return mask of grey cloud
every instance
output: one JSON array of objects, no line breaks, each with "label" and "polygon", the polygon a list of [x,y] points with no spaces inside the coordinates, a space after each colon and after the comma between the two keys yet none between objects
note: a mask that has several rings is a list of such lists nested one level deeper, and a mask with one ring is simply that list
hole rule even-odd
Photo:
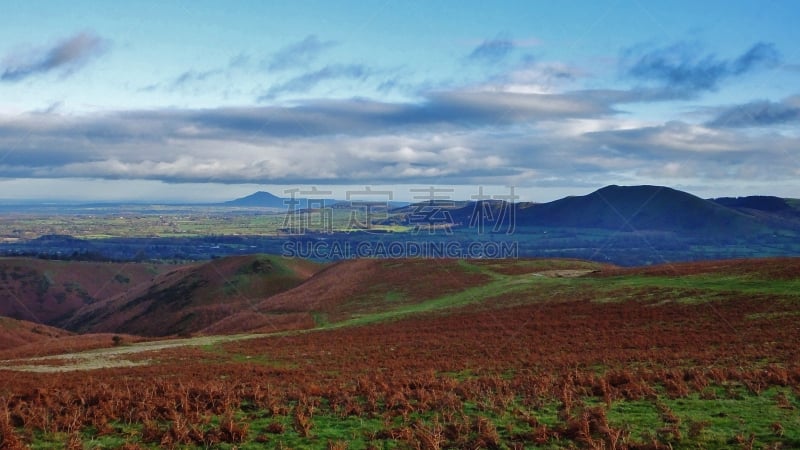
[{"label": "grey cloud", "polygon": [[2,74],[0,80],[11,82],[20,81],[32,76],[53,71],[61,71],[66,75],[78,69],[94,58],[105,52],[108,46],[107,41],[90,32],[82,32],[63,40],[48,48],[32,51],[25,55],[7,56],[2,68]]},{"label": "grey cloud", "polygon": [[300,92],[304,92],[312,89],[321,83],[328,80],[342,79],[363,80],[370,76],[372,72],[368,67],[358,64],[336,64],[326,66],[320,69],[305,73],[290,79],[282,83],[274,85],[265,92],[258,100],[263,101],[276,98],[280,94]]},{"label": "grey cloud", "polygon": [[611,110],[604,103],[583,98],[578,95],[557,95],[445,91],[430,94],[421,103],[390,103],[359,99],[307,101],[295,107],[274,106],[203,109],[175,109],[124,111],[86,116],[62,116],[55,114],[39,114],[34,118],[0,121],[0,137],[32,135],[27,141],[31,145],[39,135],[48,139],[67,138],[105,144],[164,141],[174,138],[195,139],[243,140],[249,137],[260,138],[324,137],[334,135],[367,135],[406,130],[420,130],[431,131],[527,123],[555,118],[588,117],[609,114]]},{"label": "grey cloud", "polygon": [[619,104],[638,103],[647,103],[673,100],[685,97],[685,92],[663,87],[637,87],[629,89],[589,89],[570,91],[569,95],[599,104],[608,105],[609,108]]},{"label": "grey cloud", "polygon": [[[0,164],[0,177],[82,177],[128,179],[156,179],[170,182],[213,181],[229,183],[370,183],[374,182],[543,185],[585,180],[620,181],[623,176],[651,177],[653,184],[661,177],[688,177],[695,173],[714,178],[797,177],[791,157],[799,139],[776,135],[750,136],[735,129],[718,129],[678,122],[645,127],[584,132],[566,135],[541,121],[601,121],[614,113],[606,97],[615,97],[612,93],[528,94],[457,91],[430,92],[420,103],[393,103],[362,100],[311,100],[294,107],[265,106],[241,108],[141,110],[78,116],[41,113],[11,118],[0,116],[0,154],[8,155]],[[733,172],[719,172],[722,163]]]},{"label": "grey cloud", "polygon": [[746,74],[755,70],[776,65],[780,60],[779,53],[773,44],[760,42],[755,44],[736,59],[721,59],[712,54],[700,55],[698,45],[682,42],[673,45],[648,51],[643,53],[639,50],[628,50],[623,54],[622,63],[625,74],[635,79],[660,83],[665,88],[672,91],[675,97],[688,96],[699,92],[713,90],[725,79]]},{"label": "grey cloud", "polygon": [[258,107],[221,108],[202,110],[129,111],[110,115],[89,124],[72,124],[68,129],[83,135],[97,136],[103,139],[115,138],[124,139],[128,133],[154,138],[160,136],[242,139],[246,136],[277,137],[319,137],[343,134],[364,135],[405,130],[425,130],[432,131],[507,125],[517,123],[528,123],[555,118],[603,116],[612,112],[605,103],[578,95],[554,95],[476,92],[444,91],[429,94],[421,103],[390,103],[360,99],[307,101],[295,107],[270,106]]},{"label": "grey cloud", "polygon": [[226,66],[213,68],[202,70],[191,69],[183,72],[170,80],[162,82],[149,84],[136,90],[140,92],[153,92],[159,90],[171,92],[188,87],[193,84],[205,82],[213,77],[221,75],[229,74],[234,71],[243,69],[249,64],[250,56],[244,53],[240,53],[231,57]]},{"label": "grey cloud", "polygon": [[187,84],[195,82],[200,82],[205,81],[211,77],[222,73],[222,69],[214,69],[210,70],[202,71],[191,70],[184,72],[178,76],[170,83],[170,87],[174,89],[182,87]]},{"label": "grey cloud", "polygon": [[267,63],[267,69],[274,71],[284,70],[292,68],[303,68],[313,61],[324,51],[337,45],[335,41],[322,41],[315,35],[309,35],[302,40],[288,45],[275,52],[269,59]]},{"label": "grey cloud", "polygon": [[608,112],[604,106],[569,96],[558,96],[479,92],[441,92],[431,94],[421,103],[391,103],[361,100],[328,100],[310,101],[294,107],[265,107],[123,111],[72,117],[49,112],[0,119],[0,153],[7,156],[0,164],[0,177],[62,177],[145,178],[181,182],[188,181],[261,182],[265,180],[333,180],[337,182],[393,180],[468,179],[503,177],[519,173],[521,169],[512,164],[516,147],[497,147],[502,140],[492,130],[519,123],[531,123],[551,117],[591,116]]},{"label": "grey cloud", "polygon": [[755,68],[762,66],[768,67],[777,65],[781,59],[780,55],[773,43],[758,42],[742,55],[731,63],[731,72],[736,75],[745,73]]},{"label": "grey cloud", "polygon": [[723,180],[739,183],[746,181],[794,181],[798,174],[798,160],[795,150],[800,143],[798,138],[772,134],[766,135],[750,135],[734,130],[720,130],[674,121],[660,125],[630,129],[585,133],[578,144],[582,151],[572,150],[570,157],[573,161],[587,161],[595,165],[594,173],[606,173],[608,177],[616,173],[634,174],[639,180],[647,180],[653,184],[674,184],[675,178],[701,180],[708,184]]},{"label": "grey cloud", "polygon": [[612,113],[605,103],[575,95],[557,95],[478,92],[445,91],[430,93],[422,103],[388,103],[366,100],[324,100],[310,101],[295,107],[275,107],[228,109],[200,112],[194,116],[208,126],[250,130],[279,135],[318,135],[347,133],[354,134],[366,134],[395,129],[422,128],[431,130],[504,125],[515,123],[527,123],[554,118],[577,117],[590,117]]},{"label": "grey cloud", "polygon": [[503,37],[498,37],[486,40],[472,50],[465,58],[470,61],[491,64],[496,63],[506,58],[514,49],[514,43],[511,39]]},{"label": "grey cloud", "polygon": [[774,134],[764,135],[751,135],[730,129],[723,130],[673,121],[661,125],[631,129],[588,133],[584,136],[585,144],[597,149],[598,154],[617,157],[634,162],[637,171],[642,174],[671,173],[675,176],[685,176],[690,172],[701,178],[714,179],[746,180],[793,179],[797,174],[798,161],[795,150],[800,142],[798,138]]},{"label": "grey cloud", "polygon": [[793,97],[780,102],[774,102],[766,100],[755,101],[722,109],[714,118],[706,124],[711,127],[723,128],[754,127],[776,125],[800,121],[800,97]]},{"label": "grey cloud", "polygon": [[721,154],[726,154],[748,150],[747,141],[741,139],[739,135],[731,132],[712,129],[679,121],[671,121],[661,125],[619,130],[602,131],[586,133],[585,137],[607,148],[614,149],[624,156],[635,155],[646,156],[650,158],[658,158],[662,155],[668,155],[681,154],[686,156],[690,154],[699,155],[713,155],[717,157]]},{"label": "grey cloud", "polygon": [[501,124],[532,121],[556,118],[598,116],[613,113],[608,104],[572,94],[528,94],[504,92],[464,92],[454,91],[432,94],[427,104],[423,105],[417,113],[421,117],[455,119],[462,121],[471,121],[482,124]]}]

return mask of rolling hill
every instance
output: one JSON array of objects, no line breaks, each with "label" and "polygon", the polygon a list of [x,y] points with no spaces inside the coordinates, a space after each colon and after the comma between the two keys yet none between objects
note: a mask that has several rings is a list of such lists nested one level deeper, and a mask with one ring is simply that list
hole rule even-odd
[{"label": "rolling hill", "polygon": [[711,201],[718,204],[735,210],[747,215],[754,217],[771,226],[781,228],[791,228],[800,229],[800,202],[796,199],[788,199],[771,196],[749,196],[745,197],[727,197],[711,199]]},{"label": "rolling hill", "polygon": [[574,196],[540,204],[522,203],[514,205],[515,210],[511,214],[504,203],[496,201],[483,201],[450,211],[456,224],[466,226],[483,221],[491,227],[498,221],[514,221],[517,226],[536,226],[558,228],[591,228],[618,231],[654,231],[671,232],[682,235],[699,235],[726,236],[747,234],[766,230],[768,224],[761,218],[716,202],[703,199],[685,192],[662,186],[622,186],[610,185],[583,196]]},{"label": "rolling hill", "polygon": [[432,309],[495,294],[494,283],[500,288],[507,274],[524,274],[540,271],[543,267],[567,270],[594,270],[600,264],[581,261],[562,260],[540,263],[536,260],[462,261],[451,259],[357,259],[337,262],[323,269],[298,287],[264,299],[252,308],[222,320],[204,330],[206,334],[249,332],[272,332],[284,329],[307,328],[318,326],[337,326],[377,314],[400,315],[405,313]]},{"label": "rolling hill", "polygon": [[72,335],[73,334],[61,329],[47,326],[31,322],[0,316],[0,351],[6,350],[26,345],[37,345],[47,341]]},{"label": "rolling hill", "polygon": [[611,185],[598,190],[585,196],[571,197],[532,207],[520,212],[520,223],[567,227],[598,228],[626,231],[648,230],[669,231],[680,233],[728,234],[753,232],[763,228],[759,223],[746,215],[687,193],[670,188],[659,186],[619,186]]},{"label": "rolling hill", "polygon": [[[412,311],[419,307],[427,308],[430,301],[486,288],[491,293],[491,284],[496,278],[539,270],[540,266],[528,260],[518,261],[467,262],[450,259],[406,259],[398,260],[368,259],[346,260],[325,266],[302,259],[290,259],[269,255],[249,255],[217,259],[210,262],[165,267],[148,281],[129,285],[127,290],[104,297],[92,297],[92,301],[63,311],[54,324],[72,332],[86,334],[116,333],[152,337],[196,334],[225,334],[256,331],[266,332],[327,326],[389,311]],[[11,295],[27,309],[39,303],[39,297],[23,289]],[[566,269],[597,267],[596,263],[564,260],[546,265]],[[33,266],[46,263],[38,260],[16,259],[16,266]],[[141,268],[132,263],[126,267],[129,272],[138,272]],[[107,264],[119,271],[123,267]]]},{"label": "rolling hill", "polygon": [[148,285],[155,276],[173,267],[167,264],[127,264],[96,262],[68,261],[57,261],[27,258],[0,258],[0,296],[3,300],[0,304],[0,315],[55,326],[64,327],[66,319],[73,315],[80,308],[120,294],[141,285]]},{"label": "rolling hill", "polygon": [[725,197],[710,199],[715,203],[732,208],[748,210],[770,211],[773,212],[791,210],[793,209],[786,199],[773,196],[748,196],[744,197]]},{"label": "rolling hill", "polygon": [[264,255],[250,255],[238,257],[230,257],[176,268],[157,277],[150,283],[84,307],[77,311],[64,324],[65,328],[80,332],[118,332],[149,336],[161,336],[194,333],[226,317],[251,308],[261,300],[299,285],[320,268],[311,262]]}]

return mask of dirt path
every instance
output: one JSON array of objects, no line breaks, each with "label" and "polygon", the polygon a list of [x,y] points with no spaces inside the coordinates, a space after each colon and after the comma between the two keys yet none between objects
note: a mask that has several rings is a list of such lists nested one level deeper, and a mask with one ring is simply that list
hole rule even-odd
[{"label": "dirt path", "polygon": [[549,270],[537,272],[531,275],[539,277],[558,278],[571,278],[578,277],[592,273],[598,271],[591,269],[558,269],[554,270]]},{"label": "dirt path", "polygon": [[8,370],[26,372],[39,372],[46,373],[66,371],[87,370],[106,368],[129,367],[151,364],[153,360],[145,359],[129,360],[124,356],[178,347],[214,345],[214,344],[255,338],[264,336],[260,334],[240,334],[242,335],[209,336],[181,339],[174,339],[136,343],[129,345],[71,353],[39,357],[0,361],[0,370]]}]

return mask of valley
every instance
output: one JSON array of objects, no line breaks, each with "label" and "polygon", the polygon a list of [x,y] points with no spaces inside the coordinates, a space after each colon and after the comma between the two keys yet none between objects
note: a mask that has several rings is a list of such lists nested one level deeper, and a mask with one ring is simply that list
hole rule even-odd
[{"label": "valley", "polygon": [[797,200],[765,196],[706,199],[663,186],[608,186],[583,196],[568,197],[547,203],[507,202],[503,200],[433,201],[414,203],[284,199],[263,192],[221,204],[169,205],[125,204],[87,205],[5,206],[0,209],[0,255],[38,257],[47,259],[130,262],[135,261],[173,262],[179,263],[255,253],[278,254],[323,262],[354,258],[446,257],[475,259],[480,258],[553,257],[583,259],[626,266],[639,266],[672,262],[733,258],[790,256],[800,254],[800,211]]}]

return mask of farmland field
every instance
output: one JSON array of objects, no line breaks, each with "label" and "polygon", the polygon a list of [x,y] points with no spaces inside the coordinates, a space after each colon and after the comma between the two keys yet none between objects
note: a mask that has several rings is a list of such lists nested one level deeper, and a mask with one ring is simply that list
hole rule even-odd
[{"label": "farmland field", "polygon": [[[417,275],[407,278],[408,291],[399,291],[393,281],[386,281],[386,293],[367,286],[361,298],[379,303],[371,308],[345,303],[338,312],[320,306],[315,329],[264,334],[126,344],[95,352],[95,360],[115,363],[70,367],[76,355],[36,359],[37,350],[4,358],[0,379],[0,431],[4,448],[155,448],[159,447],[294,448],[794,448],[800,445],[800,325],[800,259],[777,259],[680,264],[642,269],[625,269],[567,260],[462,261],[438,275],[474,281],[450,283],[461,288],[436,297],[413,295]],[[416,273],[412,261],[390,263],[397,280]],[[47,371],[48,366],[73,370]]]},{"label": "farmland field", "polygon": [[[636,232],[608,229],[516,225],[511,233],[491,233],[464,226],[432,233],[402,224],[373,221],[366,230],[359,226],[366,219],[358,209],[332,209],[329,223],[322,227],[316,213],[295,218],[305,226],[296,230],[284,212],[255,209],[176,207],[162,210],[154,206],[87,211],[8,213],[0,214],[0,255],[41,257],[50,259],[181,262],[213,259],[220,256],[268,253],[326,261],[363,257],[394,257],[421,256],[471,258],[555,257],[588,259],[626,266],[638,266],[678,261],[733,258],[773,257],[797,254],[800,250],[797,231],[787,230],[765,234],[744,234],[736,237],[711,235],[693,235],[646,231]],[[424,247],[423,252],[412,252],[408,247]],[[391,244],[399,250],[393,253],[386,250]]]}]

